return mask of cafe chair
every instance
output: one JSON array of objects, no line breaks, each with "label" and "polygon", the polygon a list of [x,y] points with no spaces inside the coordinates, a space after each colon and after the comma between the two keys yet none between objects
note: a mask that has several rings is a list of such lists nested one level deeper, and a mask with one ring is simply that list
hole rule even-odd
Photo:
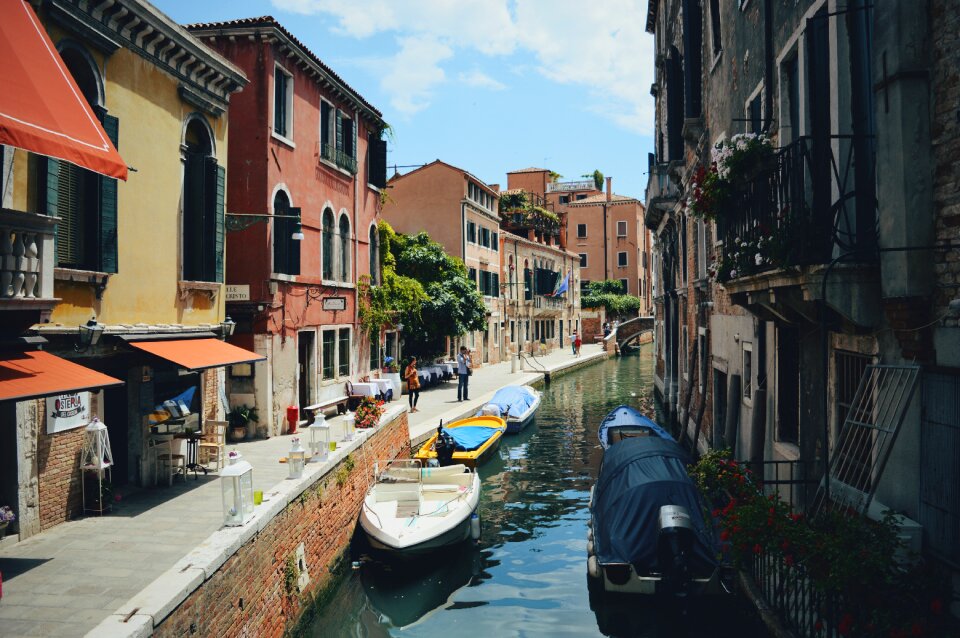
[{"label": "cafe chair", "polygon": [[212,462],[216,462],[216,472],[224,467],[225,463],[225,440],[228,421],[212,420],[205,420],[203,436],[198,444],[198,461],[201,465],[206,466]]},{"label": "cafe chair", "polygon": [[166,434],[152,435],[148,442],[148,446],[153,452],[155,475],[154,481],[158,486],[161,474],[167,477],[168,486],[172,485],[173,477],[179,473],[186,480],[186,459],[185,455],[173,452],[174,435]]},{"label": "cafe chair", "polygon": [[352,382],[346,380],[345,387],[345,391],[348,398],[347,405],[348,410],[356,411],[365,395],[355,394]]}]

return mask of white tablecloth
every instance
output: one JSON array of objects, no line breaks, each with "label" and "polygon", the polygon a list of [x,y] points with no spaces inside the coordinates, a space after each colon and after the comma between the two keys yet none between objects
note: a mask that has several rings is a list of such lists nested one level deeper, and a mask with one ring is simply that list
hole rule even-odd
[{"label": "white tablecloth", "polygon": [[353,385],[353,394],[371,397],[375,397],[380,391],[378,387],[375,383],[361,382],[355,382]]},{"label": "white tablecloth", "polygon": [[372,379],[371,383],[376,385],[379,393],[383,393],[384,394],[389,391],[394,390],[392,382],[388,379]]}]

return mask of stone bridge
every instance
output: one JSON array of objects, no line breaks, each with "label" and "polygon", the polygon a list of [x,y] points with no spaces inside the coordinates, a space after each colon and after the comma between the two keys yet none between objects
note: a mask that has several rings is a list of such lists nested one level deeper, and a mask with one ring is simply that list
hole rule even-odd
[{"label": "stone bridge", "polygon": [[639,338],[642,333],[654,331],[654,316],[646,316],[644,317],[637,317],[618,324],[617,328],[608,338],[608,342],[615,340],[617,346],[621,349],[629,343]]}]

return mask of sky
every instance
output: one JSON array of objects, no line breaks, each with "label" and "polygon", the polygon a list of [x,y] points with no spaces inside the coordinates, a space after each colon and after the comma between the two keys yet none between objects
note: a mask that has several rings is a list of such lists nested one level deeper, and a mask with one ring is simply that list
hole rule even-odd
[{"label": "sky", "polygon": [[652,151],[654,104],[649,91],[654,78],[653,37],[645,32],[647,0],[266,0],[153,0],[155,5],[179,23],[210,22],[271,14],[361,95],[380,110],[394,131],[387,162],[404,173],[437,158],[464,169],[490,184],[497,183],[506,188],[506,172],[532,166],[554,170],[570,181],[597,170],[613,178],[613,191],[644,200],[648,151]]}]

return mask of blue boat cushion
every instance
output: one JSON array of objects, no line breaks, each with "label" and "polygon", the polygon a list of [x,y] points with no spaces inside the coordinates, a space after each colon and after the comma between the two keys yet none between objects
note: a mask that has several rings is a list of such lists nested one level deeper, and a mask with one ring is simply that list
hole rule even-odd
[{"label": "blue boat cushion", "polygon": [[457,451],[469,451],[474,450],[480,447],[496,432],[500,432],[502,428],[482,426],[462,426],[453,428],[444,428],[443,431],[451,436],[455,442]]},{"label": "blue boat cushion", "polygon": [[686,471],[687,455],[676,442],[650,437],[627,439],[609,448],[604,455],[591,506],[596,555],[601,565],[612,563],[631,563],[639,574],[662,571],[657,562],[658,523],[660,506],[676,505],[685,507],[690,514],[696,537],[691,559],[694,574],[710,573],[717,564],[717,547],[712,534],[704,521],[699,494]]},{"label": "blue boat cushion", "polygon": [[525,413],[536,400],[536,395],[534,391],[527,386],[506,386],[497,391],[488,403],[498,406],[502,415],[517,417]]},{"label": "blue boat cushion", "polygon": [[601,444],[604,448],[609,447],[609,430],[625,426],[640,426],[650,429],[654,436],[668,440],[673,441],[673,437],[659,425],[633,408],[625,405],[621,405],[609,412],[601,423],[598,433]]}]

